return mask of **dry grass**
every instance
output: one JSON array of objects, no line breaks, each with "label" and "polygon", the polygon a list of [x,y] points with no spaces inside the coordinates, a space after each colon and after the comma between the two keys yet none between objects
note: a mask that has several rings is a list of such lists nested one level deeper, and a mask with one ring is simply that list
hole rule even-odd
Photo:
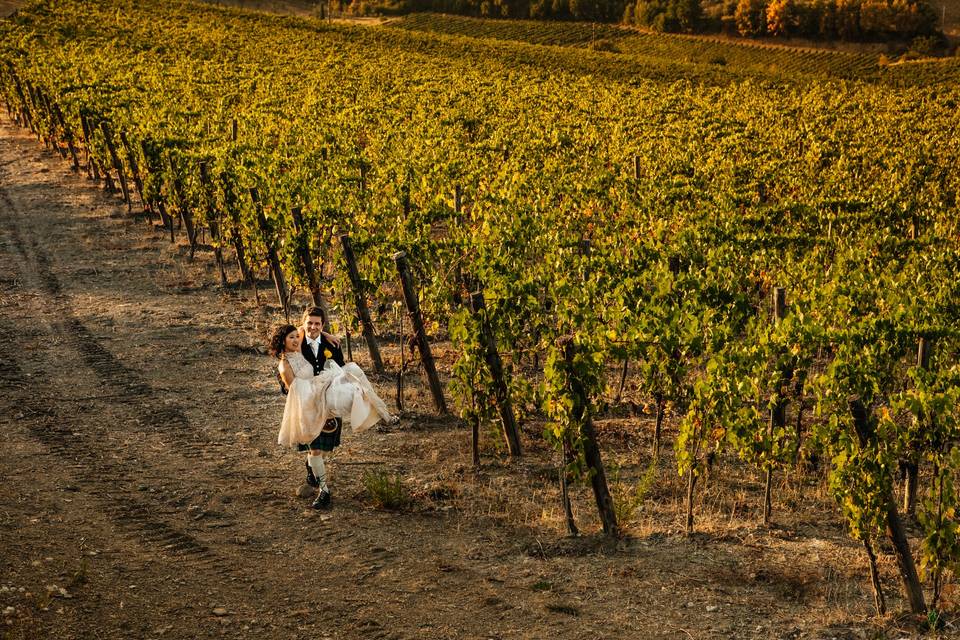
[{"label": "dry grass", "polygon": [[[720,456],[699,486],[695,509],[695,536],[683,536],[685,480],[678,476],[671,444],[677,433],[669,420],[664,433],[664,451],[656,465],[651,459],[653,419],[648,417],[597,419],[603,453],[615,495],[636,501],[632,508],[621,512],[624,538],[611,542],[601,537],[590,484],[576,484],[572,493],[574,515],[583,535],[579,538],[567,538],[557,474],[559,456],[541,442],[542,424],[527,424],[524,431],[525,455],[520,463],[505,458],[499,432],[491,428],[481,436],[482,466],[477,470],[470,465],[469,431],[450,420],[446,426],[435,422],[424,464],[407,469],[407,482],[424,487],[446,487],[440,500],[421,496],[426,507],[453,510],[461,524],[526,540],[526,554],[543,560],[589,556],[613,556],[623,576],[631,576],[630,564],[641,557],[648,563],[662,553],[666,559],[659,570],[666,573],[694,570],[704,585],[734,593],[760,590],[773,600],[816,612],[826,627],[865,623],[872,618],[872,598],[863,550],[849,538],[832,499],[826,491],[824,474],[793,472],[777,475],[774,491],[774,524],[770,529],[760,526],[763,486],[760,472],[732,456]],[[898,601],[897,568],[887,548],[881,566],[888,601]],[[576,603],[556,602],[552,611],[575,617]],[[689,554],[690,567],[674,569],[675,553]],[[540,584],[533,590],[549,590],[549,585]]]}]

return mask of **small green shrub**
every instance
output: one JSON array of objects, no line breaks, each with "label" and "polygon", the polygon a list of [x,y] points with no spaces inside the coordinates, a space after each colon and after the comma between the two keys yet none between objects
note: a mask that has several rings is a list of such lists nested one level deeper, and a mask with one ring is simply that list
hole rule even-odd
[{"label": "small green shrub", "polygon": [[364,472],[363,485],[369,498],[376,507],[388,510],[402,510],[410,506],[410,497],[399,476],[395,474],[391,474],[381,468]]},{"label": "small green shrub", "polygon": [[611,467],[611,493],[614,509],[618,524],[624,525],[632,521],[644,502],[646,496],[656,477],[656,465],[653,461],[636,484],[630,485],[622,481],[620,467],[615,465]]},{"label": "small green shrub", "polygon": [[596,51],[618,53],[621,51],[613,42],[608,39],[596,39],[590,45],[590,49]]}]

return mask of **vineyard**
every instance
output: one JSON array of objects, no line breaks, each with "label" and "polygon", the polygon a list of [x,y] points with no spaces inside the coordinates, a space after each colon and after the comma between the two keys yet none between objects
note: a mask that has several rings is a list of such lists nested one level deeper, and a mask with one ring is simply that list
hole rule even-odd
[{"label": "vineyard", "polygon": [[808,49],[757,43],[745,40],[735,42],[711,36],[693,36],[648,32],[628,27],[605,24],[484,19],[435,14],[414,14],[390,22],[391,27],[417,32],[458,36],[466,38],[573,48],[586,52],[605,52],[624,59],[635,68],[646,65],[662,66],[680,61],[692,68],[722,68],[734,75],[798,80],[811,79],[844,79],[880,82],[896,85],[939,85],[960,80],[960,59],[924,60],[890,65],[874,54],[844,52],[826,49]]},{"label": "vineyard", "polygon": [[[629,534],[652,474],[669,463],[684,492],[674,497],[686,536],[697,536],[699,492],[727,467],[762,482],[760,503],[742,506],[743,517],[769,526],[787,506],[777,493],[784,477],[829,493],[846,530],[865,555],[876,613],[887,613],[886,597],[934,628],[955,612],[958,562],[955,480],[960,469],[960,220],[958,213],[960,116],[956,61],[880,67],[870,56],[754,47],[644,33],[609,26],[541,25],[416,15],[382,27],[360,28],[214,7],[200,2],[47,0],[30,4],[0,26],[0,82],[9,116],[65,160],[123,198],[131,214],[160,224],[170,240],[217,264],[218,284],[257,288],[258,298],[290,317],[296,296],[332,306],[342,327],[361,332],[373,366],[378,334],[411,332],[408,349],[429,380],[437,413],[456,412],[480,465],[480,440],[494,434],[500,457],[522,458],[528,448],[553,448],[565,515],[557,537],[582,530],[615,539]],[[629,434],[634,459],[611,473],[598,424],[605,416],[650,415],[653,428]],[[569,494],[588,485],[600,519],[573,516]],[[456,361],[437,378],[429,345],[448,342]]]},{"label": "vineyard", "polygon": [[415,14],[392,22],[391,26],[416,31],[567,47],[575,47],[617,53],[639,58],[639,65],[646,60],[677,60],[697,64],[728,66],[741,71],[752,71],[773,76],[815,76],[835,78],[868,79],[879,74],[878,56],[825,50],[801,49],[741,42],[733,43],[716,38],[655,33],[615,25],[560,22],[551,23],[481,19],[431,14]]}]

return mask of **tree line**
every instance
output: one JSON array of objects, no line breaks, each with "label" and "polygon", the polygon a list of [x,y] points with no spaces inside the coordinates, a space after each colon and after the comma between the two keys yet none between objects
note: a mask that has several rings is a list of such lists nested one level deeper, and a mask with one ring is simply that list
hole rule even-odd
[{"label": "tree line", "polygon": [[425,11],[494,18],[578,20],[625,23],[664,32],[683,33],[722,33],[747,37],[769,36],[851,41],[908,41],[925,37],[939,38],[938,17],[932,5],[925,0],[727,0],[717,3],[706,3],[701,0],[528,0],[407,0],[402,9],[408,11]]}]

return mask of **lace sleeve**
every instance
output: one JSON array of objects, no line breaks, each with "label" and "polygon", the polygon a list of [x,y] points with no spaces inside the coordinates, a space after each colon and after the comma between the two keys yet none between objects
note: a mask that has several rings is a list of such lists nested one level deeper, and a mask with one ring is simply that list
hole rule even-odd
[{"label": "lace sleeve", "polygon": [[294,377],[304,377],[313,373],[312,366],[303,357],[290,357],[281,361],[281,365],[285,365],[292,373]]}]

